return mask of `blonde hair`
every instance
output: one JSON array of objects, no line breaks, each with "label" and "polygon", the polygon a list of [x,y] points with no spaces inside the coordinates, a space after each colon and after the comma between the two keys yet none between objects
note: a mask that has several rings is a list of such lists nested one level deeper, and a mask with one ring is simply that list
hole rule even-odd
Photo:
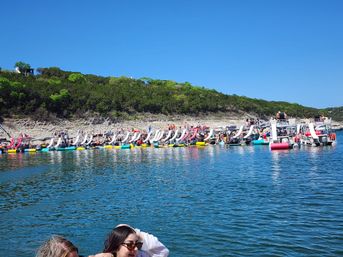
[{"label": "blonde hair", "polygon": [[47,241],[42,245],[40,247],[37,252],[36,257],[65,257],[70,253],[74,251],[78,252],[78,248],[75,246],[68,240],[61,236],[55,235],[54,235]]}]

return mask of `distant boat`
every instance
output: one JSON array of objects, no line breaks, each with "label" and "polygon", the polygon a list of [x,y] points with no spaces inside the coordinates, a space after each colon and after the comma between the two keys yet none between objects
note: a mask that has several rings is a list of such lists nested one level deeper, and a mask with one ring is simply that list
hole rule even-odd
[{"label": "distant boat", "polygon": [[316,122],[314,123],[310,123],[307,125],[303,125],[301,129],[302,131],[301,137],[300,141],[302,145],[311,146],[328,146],[332,145],[336,143],[336,134],[332,129],[331,124],[326,122]]}]

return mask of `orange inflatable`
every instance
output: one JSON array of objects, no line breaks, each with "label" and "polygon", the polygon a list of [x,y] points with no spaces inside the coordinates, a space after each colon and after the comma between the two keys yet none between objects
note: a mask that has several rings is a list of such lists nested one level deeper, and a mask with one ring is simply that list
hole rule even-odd
[{"label": "orange inflatable", "polygon": [[336,133],[331,133],[330,136],[331,141],[332,140],[336,140]]}]

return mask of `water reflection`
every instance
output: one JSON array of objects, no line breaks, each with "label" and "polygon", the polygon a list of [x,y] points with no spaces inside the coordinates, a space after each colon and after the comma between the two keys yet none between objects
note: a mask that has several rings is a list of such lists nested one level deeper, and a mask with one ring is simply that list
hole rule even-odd
[{"label": "water reflection", "polygon": [[243,146],[231,146],[229,147],[234,149],[233,150],[241,155],[244,155],[245,153],[245,147]]},{"label": "water reflection", "polygon": [[281,163],[284,157],[285,158],[289,152],[289,150],[278,150],[276,151],[270,151],[272,158],[272,162],[271,166],[272,172],[272,178],[274,182],[277,182],[280,176],[281,170],[282,170]]},{"label": "water reflection", "polygon": [[246,146],[245,149],[246,152],[250,153],[254,153],[255,152],[255,148],[257,147],[254,146]]}]

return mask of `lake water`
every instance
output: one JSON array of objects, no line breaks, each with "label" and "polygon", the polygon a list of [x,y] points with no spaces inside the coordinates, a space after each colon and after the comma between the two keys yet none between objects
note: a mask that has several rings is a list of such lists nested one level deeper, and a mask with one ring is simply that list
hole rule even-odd
[{"label": "lake water", "polygon": [[182,257],[219,256],[343,256],[343,132],[338,132],[338,143],[335,147],[313,148],[309,147],[296,150],[270,152],[267,146],[255,146],[233,147],[216,146],[179,148],[136,148],[129,150],[104,149],[80,151],[0,155],[0,257],[33,257],[38,246],[52,234],[64,235],[79,247],[81,254],[87,255],[101,251],[105,237],[116,224],[127,223],[157,236],[170,250],[170,256]]}]

